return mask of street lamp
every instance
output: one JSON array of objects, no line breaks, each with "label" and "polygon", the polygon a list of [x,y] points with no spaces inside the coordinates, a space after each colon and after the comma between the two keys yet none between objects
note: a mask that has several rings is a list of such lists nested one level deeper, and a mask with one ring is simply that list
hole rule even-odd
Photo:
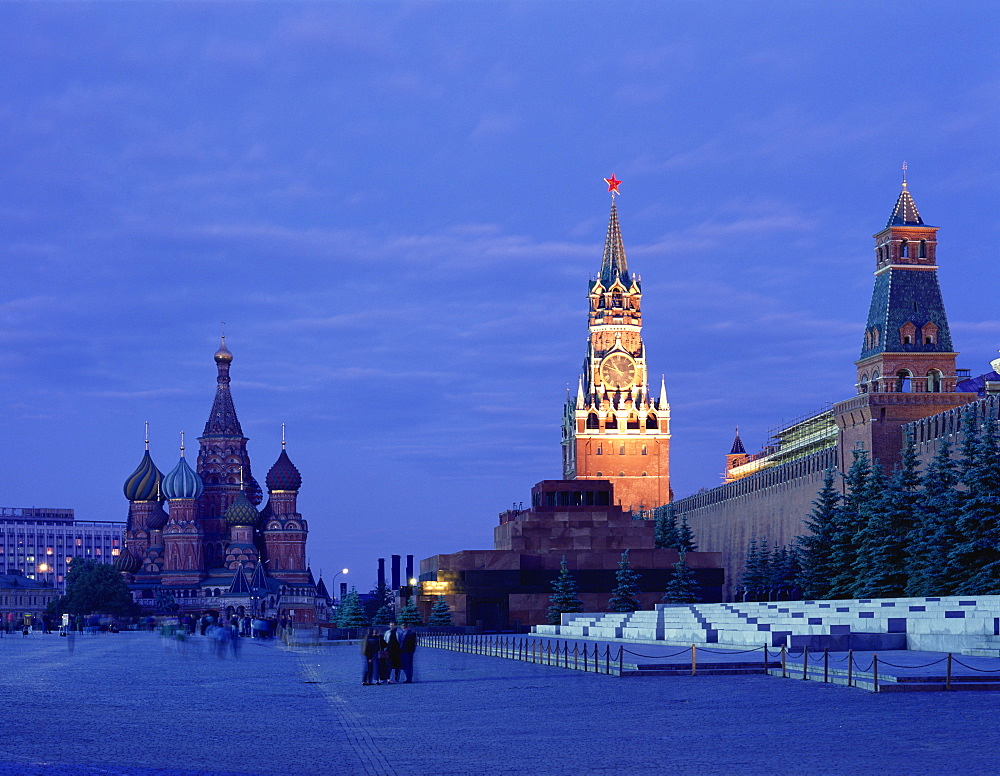
[{"label": "street lamp", "polygon": [[349,570],[350,569],[344,568],[335,574],[331,582],[331,586],[333,589],[333,596],[335,600],[338,600],[337,595],[336,581],[337,577],[341,574],[348,574]]}]

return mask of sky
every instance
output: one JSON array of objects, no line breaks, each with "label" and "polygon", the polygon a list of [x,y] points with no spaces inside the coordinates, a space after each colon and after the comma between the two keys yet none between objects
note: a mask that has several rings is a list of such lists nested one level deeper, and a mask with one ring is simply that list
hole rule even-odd
[{"label": "sky", "polygon": [[873,279],[873,234],[884,226],[900,189],[902,162],[924,222],[939,226],[939,274],[961,367],[981,374],[998,352],[1000,61],[996,41],[1000,8],[995,2],[692,2],[0,3],[0,506],[72,507],[80,520],[124,520],[128,508],[120,486],[141,459],[147,419],[153,458],[164,473],[176,463],[179,431],[198,436],[212,404],[221,320],[234,355],[232,392],[259,481],[280,452],[281,423],[287,424],[288,452],[304,477],[298,504],[310,527],[308,553],[313,570],[369,590],[379,557],[490,548],[498,511],[528,500],[534,482],[560,477],[560,422],[568,385],[574,389],[586,350],[586,282],[599,269],[609,210],[605,176],[623,180],[617,204],[629,266],[643,278],[644,341],[651,375],[664,374],[672,406],[672,485],[678,498],[717,485],[737,424],[748,450],[758,450],[781,424],[851,396]]}]

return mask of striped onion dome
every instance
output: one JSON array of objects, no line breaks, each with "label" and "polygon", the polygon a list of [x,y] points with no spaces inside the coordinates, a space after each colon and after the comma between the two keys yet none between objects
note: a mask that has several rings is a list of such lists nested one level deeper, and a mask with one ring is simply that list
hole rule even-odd
[{"label": "striped onion dome", "polygon": [[157,501],[161,500],[160,490],[162,481],[162,474],[153,463],[147,448],[139,465],[124,483],[123,489],[125,497],[130,501]]},{"label": "striped onion dome", "polygon": [[123,573],[133,574],[140,569],[141,565],[140,561],[131,553],[127,547],[123,547],[113,564],[116,571]]},{"label": "striped onion dome", "polygon": [[146,527],[151,530],[162,530],[167,523],[169,518],[168,514],[164,509],[162,503],[158,503],[148,515],[146,519]]},{"label": "striped onion dome", "polygon": [[196,499],[202,494],[204,487],[202,479],[188,464],[182,454],[177,464],[163,479],[162,490],[167,499]]},{"label": "striped onion dome", "polygon": [[259,520],[259,512],[248,499],[244,491],[241,490],[237,498],[225,511],[224,517],[228,525],[233,526],[255,526]]},{"label": "striped onion dome", "polygon": [[300,474],[283,448],[278,458],[266,476],[266,484],[269,491],[297,491],[301,488],[302,479]]}]

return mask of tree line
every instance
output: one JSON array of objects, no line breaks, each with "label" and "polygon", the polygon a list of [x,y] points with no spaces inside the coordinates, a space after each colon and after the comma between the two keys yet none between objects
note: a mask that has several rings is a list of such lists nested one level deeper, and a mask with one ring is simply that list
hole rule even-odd
[{"label": "tree line", "polygon": [[906,439],[899,467],[889,475],[862,450],[854,450],[852,465],[844,476],[844,495],[835,486],[836,472],[828,470],[805,524],[807,531],[788,547],[770,549],[765,541],[751,540],[739,590],[746,600],[775,598],[870,598],[1000,594],[1000,444],[996,419],[983,417],[972,407],[963,415],[963,439],[957,451],[944,439],[930,462],[921,468],[912,436]]}]

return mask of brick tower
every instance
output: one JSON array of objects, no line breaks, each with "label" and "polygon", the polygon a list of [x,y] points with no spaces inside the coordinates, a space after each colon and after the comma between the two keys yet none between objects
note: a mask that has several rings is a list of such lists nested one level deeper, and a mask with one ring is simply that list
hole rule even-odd
[{"label": "brick tower", "polygon": [[217,371],[217,388],[210,414],[201,437],[196,469],[204,484],[204,490],[198,501],[199,524],[203,532],[205,562],[209,567],[224,566],[226,558],[226,547],[230,540],[230,527],[224,518],[227,510],[243,490],[246,497],[254,506],[261,504],[262,492],[251,472],[250,458],[247,449],[248,440],[243,434],[230,391],[230,369],[233,358],[223,335],[221,345],[214,355]]},{"label": "brick tower", "polygon": [[937,276],[936,253],[938,228],[924,224],[904,179],[900,195],[884,229],[874,235],[876,263],[875,282],[860,358],[856,363],[858,397],[833,406],[840,433],[840,465],[844,471],[850,466],[852,450],[863,446],[889,472],[899,462],[903,442],[901,425],[975,400],[976,394],[956,392],[956,360]]},{"label": "brick tower", "polygon": [[628,269],[614,198],[620,181],[606,178],[612,197],[610,217],[600,274],[589,283],[588,349],[575,398],[568,398],[565,406],[562,438],[564,479],[606,479],[613,482],[616,502],[626,509],[648,509],[667,503],[671,497],[669,474],[670,409],[663,378],[657,398],[649,394],[647,365],[641,330],[641,280]]}]

